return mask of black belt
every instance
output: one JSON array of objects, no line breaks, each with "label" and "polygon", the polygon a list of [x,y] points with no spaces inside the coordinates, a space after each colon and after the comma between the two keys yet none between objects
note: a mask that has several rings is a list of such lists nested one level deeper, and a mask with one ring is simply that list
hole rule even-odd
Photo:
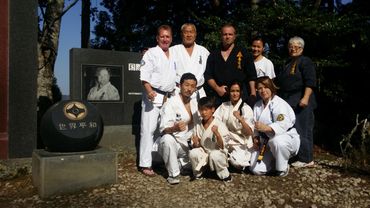
[{"label": "black belt", "polygon": [[287,132],[296,127],[295,126],[294,124],[293,126],[288,129]]},{"label": "black belt", "polygon": [[171,96],[172,92],[167,92],[160,90],[156,88],[154,88],[152,87],[153,90],[158,93],[168,97],[169,98]]}]

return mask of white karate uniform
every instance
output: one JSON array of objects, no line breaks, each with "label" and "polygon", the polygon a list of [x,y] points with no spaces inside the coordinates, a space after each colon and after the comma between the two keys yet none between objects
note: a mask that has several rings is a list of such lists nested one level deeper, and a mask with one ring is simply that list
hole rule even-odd
[{"label": "white karate uniform", "polygon": [[[180,44],[170,47],[171,54],[172,54],[175,60],[176,66],[176,80],[177,84],[181,84],[180,83],[181,76],[185,73],[190,73],[194,74],[197,80],[197,86],[198,90],[191,96],[199,98],[206,96],[205,92],[202,86],[205,82],[203,74],[204,74],[208,57],[210,53],[206,48],[195,43],[193,50],[190,56],[183,44]],[[176,87],[177,94],[180,91],[178,87]]]},{"label": "white karate uniform", "polygon": [[[229,140],[229,132],[227,128],[223,122],[216,118],[215,117],[206,130],[201,122],[197,123],[194,130],[194,134],[200,139],[200,143],[201,147],[195,148],[189,151],[189,158],[191,163],[194,176],[199,177],[202,175],[202,167],[209,164],[211,170],[216,172],[219,178],[223,179],[227,178],[230,174],[228,170],[227,151],[226,145]],[[215,124],[218,128],[218,130],[223,139],[224,149],[218,149],[216,139],[211,129]]]},{"label": "white karate uniform", "polygon": [[[252,135],[247,136],[242,133],[243,126],[237,118],[233,114],[234,111],[239,111],[239,108],[242,103],[242,99],[240,99],[234,107],[230,101],[222,103],[217,109],[214,114],[215,117],[220,119],[221,121],[225,123],[230,133],[230,139],[227,145],[228,146],[229,158],[230,163],[235,167],[243,167],[250,166],[250,160],[253,144]],[[253,114],[252,110],[247,103],[243,103],[242,112],[242,116],[251,129],[254,130]]]},{"label": "white karate uniform", "polygon": [[190,116],[184,105],[182,100],[179,94],[176,95],[167,100],[167,101],[163,106],[160,115],[160,132],[163,132],[166,128],[174,126],[175,122],[182,121],[188,123],[187,128],[183,131],[179,132],[175,132],[171,134],[165,134],[159,139],[155,143],[155,145],[158,145],[158,153],[161,155],[166,167],[168,171],[169,176],[174,177],[180,174],[181,168],[185,168],[190,165],[188,155],[189,148],[188,145],[188,141],[190,141],[193,133],[194,125],[199,118],[197,114],[198,112],[197,108],[198,108],[196,99],[191,99],[190,104],[191,111],[192,115]]},{"label": "white karate uniform", "polygon": [[[164,92],[172,92],[175,87],[175,81],[176,77],[175,68],[175,64],[171,56],[168,58],[160,47],[158,46],[149,49],[144,55],[141,62],[140,73],[140,80],[147,82],[154,88]],[[139,165],[141,167],[151,167],[152,163],[152,149],[154,140],[157,136],[158,130],[159,115],[163,102],[164,95],[158,92],[153,102],[148,99],[145,89],[143,89],[142,102],[140,142]]]},{"label": "white karate uniform", "polygon": [[[257,175],[264,174],[272,170],[281,171],[285,171],[288,166],[288,160],[298,152],[300,144],[300,140],[299,135],[293,126],[295,122],[295,115],[293,110],[288,103],[278,96],[275,95],[264,108],[263,100],[259,100],[254,107],[254,119],[270,126],[274,130],[275,134],[265,134],[269,137],[268,146],[262,161],[257,164],[257,158],[260,152],[255,150],[252,154],[250,170]],[[257,130],[254,135],[258,135]]]},{"label": "white karate uniform", "polygon": [[261,58],[263,59],[254,62],[257,74],[257,77],[267,76],[271,79],[275,78],[276,77],[274,69],[274,65],[273,64],[270,60],[265,57]]}]

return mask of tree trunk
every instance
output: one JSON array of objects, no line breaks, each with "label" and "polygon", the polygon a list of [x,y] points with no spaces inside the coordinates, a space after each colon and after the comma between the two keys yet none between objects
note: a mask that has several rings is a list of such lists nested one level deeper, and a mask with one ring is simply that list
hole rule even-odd
[{"label": "tree trunk", "polygon": [[214,7],[219,7],[220,5],[220,0],[213,0],[213,3]]},{"label": "tree trunk", "polygon": [[90,0],[82,0],[82,4],[81,21],[81,48],[90,48],[90,10],[91,4]]},{"label": "tree trunk", "polygon": [[315,0],[315,2],[314,6],[316,10],[319,9],[319,8],[321,4],[321,0]]},{"label": "tree trunk", "polygon": [[50,0],[47,4],[44,18],[42,30],[39,35],[38,44],[38,60],[39,62],[37,83],[38,83],[37,95],[38,99],[41,96],[47,97],[52,101],[52,92],[51,90],[53,82],[54,72],[54,67],[57,55],[61,23],[61,17],[63,13],[64,4],[65,0]]},{"label": "tree trunk", "polygon": [[254,10],[258,9],[258,5],[260,2],[260,0],[251,0],[251,8]]}]

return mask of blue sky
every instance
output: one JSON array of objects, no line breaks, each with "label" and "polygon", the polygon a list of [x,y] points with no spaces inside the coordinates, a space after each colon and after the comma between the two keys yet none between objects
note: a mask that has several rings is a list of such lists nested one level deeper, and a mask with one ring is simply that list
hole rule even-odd
[{"label": "blue sky", "polygon": [[[58,55],[56,61],[54,70],[54,74],[57,79],[57,83],[61,90],[63,95],[69,95],[69,50],[72,48],[80,48],[81,44],[81,15],[80,17],[81,11],[81,0],[76,5],[69,10],[62,18],[61,30],[59,42]],[[70,2],[66,1],[66,5]]]},{"label": "blue sky", "polygon": [[[54,73],[57,79],[57,83],[61,90],[63,95],[69,95],[69,50],[72,48],[80,48],[81,44],[81,1],[77,1],[79,2],[67,12],[62,18],[61,32],[60,34],[58,54],[56,61]],[[102,8],[99,6],[100,0],[92,0],[91,2],[93,7],[99,7],[100,10]],[[351,2],[351,0],[344,0],[341,2],[346,3]],[[67,6],[71,1],[66,1]],[[93,21],[90,26],[93,27]],[[93,37],[92,33],[90,38]]]}]

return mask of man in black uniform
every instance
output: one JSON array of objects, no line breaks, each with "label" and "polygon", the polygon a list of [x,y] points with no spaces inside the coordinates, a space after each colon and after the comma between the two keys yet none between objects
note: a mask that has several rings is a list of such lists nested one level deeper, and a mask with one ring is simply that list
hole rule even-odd
[{"label": "man in black uniform", "polygon": [[255,85],[254,81],[256,78],[256,72],[252,54],[247,53],[246,49],[235,45],[236,33],[234,26],[230,24],[226,24],[221,29],[221,34],[222,44],[221,49],[215,50],[211,52],[207,60],[206,70],[204,76],[208,86],[206,89],[207,96],[214,96],[216,99],[216,104],[219,105],[223,102],[230,100],[226,89],[234,80],[243,83],[244,92],[248,92],[249,97],[244,94],[244,99],[248,98],[247,100],[249,105],[253,106],[255,101],[256,95]]}]

